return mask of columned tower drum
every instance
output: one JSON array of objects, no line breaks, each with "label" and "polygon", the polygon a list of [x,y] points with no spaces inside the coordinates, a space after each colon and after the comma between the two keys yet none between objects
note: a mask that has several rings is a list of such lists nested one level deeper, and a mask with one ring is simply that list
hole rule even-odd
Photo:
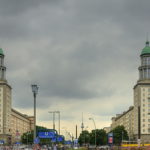
[{"label": "columned tower drum", "polygon": [[141,66],[139,68],[139,80],[148,80],[146,79],[150,80],[150,51],[149,40],[148,42],[147,40],[146,45],[143,49],[140,56],[141,58]]},{"label": "columned tower drum", "polygon": [[10,144],[11,134],[11,105],[12,101],[11,96],[11,86],[7,83],[6,76],[6,67],[4,65],[4,57],[5,57],[2,49],[0,47],[0,140],[4,140],[5,143],[8,143],[8,140]]},{"label": "columned tower drum", "polygon": [[0,80],[4,80],[2,81],[6,80],[6,67],[4,65],[4,56],[3,51],[0,47]]}]

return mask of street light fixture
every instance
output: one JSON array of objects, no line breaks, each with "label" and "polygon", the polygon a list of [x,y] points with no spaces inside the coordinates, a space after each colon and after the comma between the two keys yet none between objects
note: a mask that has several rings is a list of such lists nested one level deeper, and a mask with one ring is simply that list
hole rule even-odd
[{"label": "street light fixture", "polygon": [[59,119],[58,125],[59,129],[59,136],[60,134],[60,111],[50,111],[48,112],[53,114],[53,128],[55,131],[55,113],[58,113],[59,117],[58,115]]},{"label": "street light fixture", "polygon": [[96,126],[95,122],[93,118],[89,118],[89,120],[92,120],[95,128],[95,148],[96,146]]},{"label": "street light fixture", "polygon": [[48,112],[53,114],[53,128],[55,131],[55,111],[50,111]]},{"label": "street light fixture", "polygon": [[59,131],[59,136],[60,134],[60,111],[55,111],[55,113],[58,113],[58,117],[59,123],[58,121]]},{"label": "street light fixture", "polygon": [[36,96],[38,92],[38,86],[36,84],[32,84],[34,85],[31,85],[34,98],[34,134],[33,143],[36,137]]}]

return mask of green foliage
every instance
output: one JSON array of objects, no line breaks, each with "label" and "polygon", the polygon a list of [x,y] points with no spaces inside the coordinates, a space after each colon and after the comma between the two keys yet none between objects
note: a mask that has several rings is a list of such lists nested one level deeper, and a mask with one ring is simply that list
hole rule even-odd
[{"label": "green foliage", "polygon": [[[107,135],[105,130],[101,129],[96,129],[96,145],[106,145],[107,141]],[[93,131],[90,133],[90,144],[95,145],[95,130],[91,130]]]},{"label": "green foliage", "polygon": [[[32,144],[33,142],[33,137],[34,131],[32,130],[33,131],[29,131],[25,133],[21,136],[21,140],[23,144]],[[40,139],[40,143],[45,144],[50,143],[50,139]],[[47,128],[40,126],[36,126],[36,131],[38,132],[40,130],[47,130]]]},{"label": "green foliage", "polygon": [[[89,143],[93,145],[95,145],[95,130],[91,130],[93,131],[90,133],[88,131],[84,130],[84,132],[83,130],[79,137],[78,142],[79,140],[80,145],[84,144],[88,144]],[[105,145],[107,142],[107,135],[105,131],[106,130],[101,129],[97,129],[96,132],[96,144],[99,145]]]},{"label": "green foliage", "polygon": [[122,140],[128,140],[129,139],[128,134],[123,125],[119,126],[118,126],[111,131],[112,133],[113,131],[114,144],[119,145],[121,144]]},{"label": "green foliage", "polygon": [[86,144],[90,142],[90,133],[86,130],[84,130],[84,132],[83,130],[81,134],[80,132],[80,135],[78,139],[80,145]]},{"label": "green foliage", "polygon": [[23,144],[32,144],[33,142],[33,130],[25,133],[21,136],[21,140]]}]

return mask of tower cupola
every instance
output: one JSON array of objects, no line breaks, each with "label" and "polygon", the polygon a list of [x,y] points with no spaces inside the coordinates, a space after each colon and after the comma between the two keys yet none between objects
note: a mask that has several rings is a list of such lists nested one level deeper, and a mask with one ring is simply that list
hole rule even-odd
[{"label": "tower cupola", "polygon": [[139,68],[139,78],[140,82],[142,80],[150,80],[150,49],[149,42],[147,39],[145,47],[143,48],[140,56],[141,58],[141,66]]},{"label": "tower cupola", "polygon": [[0,55],[4,55],[2,48],[0,48]]},{"label": "tower cupola", "polygon": [[146,41],[146,45],[145,46],[142,50],[141,55],[150,54],[150,50],[149,41]]}]

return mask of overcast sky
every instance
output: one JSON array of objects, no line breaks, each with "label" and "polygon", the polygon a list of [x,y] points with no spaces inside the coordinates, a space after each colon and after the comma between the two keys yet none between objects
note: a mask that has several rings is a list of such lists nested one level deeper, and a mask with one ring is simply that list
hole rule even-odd
[{"label": "overcast sky", "polygon": [[52,128],[52,114],[49,114],[48,111],[60,110],[61,114],[61,129],[65,128],[75,135],[75,126],[77,123],[79,132],[81,129],[82,111],[84,118],[84,125],[90,130],[94,128],[93,123],[87,118],[93,117],[95,121],[97,128],[102,128],[106,126],[110,126],[111,121],[111,117],[128,109],[129,106],[133,105],[133,87],[136,83],[138,79],[138,67],[140,64],[140,54],[145,45],[146,35],[150,28],[150,1],[148,0],[58,0],[0,0],[0,47],[3,48],[5,56],[5,64],[7,68],[7,81],[12,87],[12,107],[21,112],[29,115],[33,115],[33,96],[30,85],[35,83],[39,85],[39,92],[37,96],[37,123],[48,128]]}]

